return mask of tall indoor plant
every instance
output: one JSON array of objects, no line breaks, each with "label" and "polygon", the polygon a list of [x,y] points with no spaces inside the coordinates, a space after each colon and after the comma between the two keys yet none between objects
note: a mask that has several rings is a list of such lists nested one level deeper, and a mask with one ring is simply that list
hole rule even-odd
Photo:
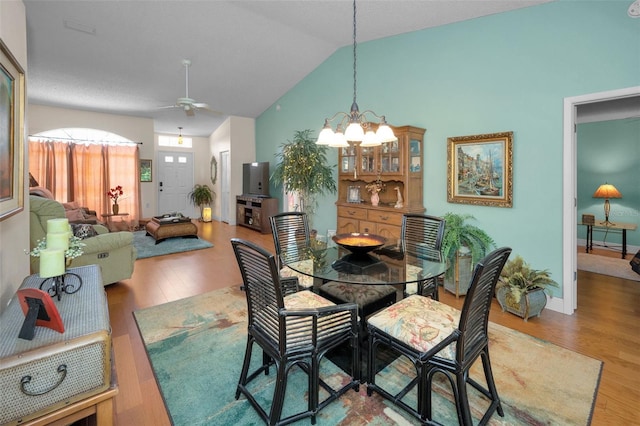
[{"label": "tall indoor plant", "polygon": [[194,206],[199,207],[200,211],[200,219],[204,218],[203,217],[203,210],[205,205],[210,205],[213,201],[215,197],[215,194],[208,185],[204,184],[196,184],[193,189],[188,195],[191,202]]},{"label": "tall indoor plant", "polygon": [[442,246],[443,255],[449,265],[445,278],[444,288],[458,296],[466,294],[474,265],[484,257],[495,245],[494,241],[486,232],[468,221],[475,218],[469,214],[458,214],[449,212],[443,215],[446,223]]},{"label": "tall indoor plant", "polygon": [[300,201],[299,210],[307,213],[310,227],[312,227],[314,215],[318,206],[318,196],[327,193],[335,194],[337,190],[336,183],[332,171],[332,167],[328,165],[328,161],[326,157],[327,150],[326,146],[316,144],[311,130],[295,131],[293,139],[281,145],[281,151],[275,155],[278,161],[270,180],[275,184],[283,186],[288,193],[297,193]]}]

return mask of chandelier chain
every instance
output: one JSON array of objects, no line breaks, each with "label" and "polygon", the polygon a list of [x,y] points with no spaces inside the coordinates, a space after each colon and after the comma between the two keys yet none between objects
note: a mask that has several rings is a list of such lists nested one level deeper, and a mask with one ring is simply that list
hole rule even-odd
[{"label": "chandelier chain", "polygon": [[356,86],[357,78],[356,70],[357,68],[357,57],[356,48],[357,44],[356,37],[356,0],[354,0],[353,3],[353,103],[356,104],[356,100],[357,84]]}]

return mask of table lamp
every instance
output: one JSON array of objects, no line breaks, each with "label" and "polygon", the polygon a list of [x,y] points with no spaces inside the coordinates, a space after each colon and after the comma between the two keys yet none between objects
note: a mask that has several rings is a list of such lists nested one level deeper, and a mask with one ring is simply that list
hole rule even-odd
[{"label": "table lamp", "polygon": [[600,185],[593,195],[594,198],[604,198],[605,200],[604,206],[605,218],[605,225],[613,225],[613,223],[609,222],[610,205],[609,198],[622,198],[621,193],[611,184],[606,183],[601,185]]},{"label": "table lamp", "polygon": [[202,218],[204,222],[211,222],[212,220],[212,211],[211,207],[207,207],[203,208]]}]

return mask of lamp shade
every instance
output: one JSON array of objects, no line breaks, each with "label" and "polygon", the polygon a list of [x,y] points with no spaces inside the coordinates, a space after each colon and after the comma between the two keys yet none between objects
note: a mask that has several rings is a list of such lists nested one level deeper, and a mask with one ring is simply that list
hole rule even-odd
[{"label": "lamp shade", "polygon": [[212,211],[211,207],[205,207],[203,210],[203,221],[206,222],[211,222],[212,220]]},{"label": "lamp shade", "polygon": [[603,198],[607,199],[614,198],[622,198],[621,194],[613,185],[607,183],[600,185],[593,195],[593,198]]}]

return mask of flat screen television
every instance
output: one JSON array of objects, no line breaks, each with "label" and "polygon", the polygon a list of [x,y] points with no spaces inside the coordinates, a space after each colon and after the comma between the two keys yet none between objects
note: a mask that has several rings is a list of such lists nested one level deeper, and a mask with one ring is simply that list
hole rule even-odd
[{"label": "flat screen television", "polygon": [[243,164],[243,195],[252,195],[260,197],[269,197],[269,162],[255,162],[251,163],[247,163]]}]

